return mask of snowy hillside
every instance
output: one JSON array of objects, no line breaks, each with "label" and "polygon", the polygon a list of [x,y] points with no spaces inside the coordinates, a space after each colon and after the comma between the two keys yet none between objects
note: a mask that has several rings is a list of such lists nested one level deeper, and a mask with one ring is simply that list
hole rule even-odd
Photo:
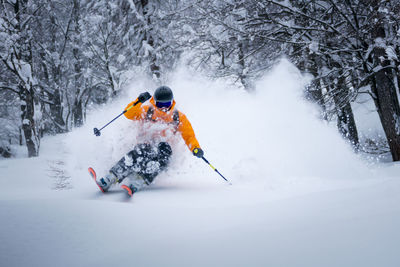
[{"label": "snowy hillside", "polygon": [[117,115],[141,92],[155,88],[151,82],[141,81],[133,85],[127,94],[111,104],[92,111],[88,116],[86,125],[68,134],[43,139],[40,158],[0,160],[0,212],[1,216],[0,239],[0,266],[261,266],[352,266],[400,267],[400,204],[400,166],[396,164],[371,164],[360,159],[337,133],[337,129],[320,121],[315,107],[301,99],[302,91],[307,81],[290,63],[283,61],[258,83],[256,93],[250,94],[230,86],[225,82],[213,82],[201,77],[197,77],[183,69],[170,78],[167,84],[173,89],[178,109],[185,113],[191,122],[207,159],[233,183],[232,187],[226,183],[202,161],[192,156],[181,140],[175,145],[170,170],[159,175],[154,184],[129,199],[116,187],[107,194],[101,194],[87,173],[87,166],[93,166],[101,176],[135,144],[134,122],[121,118],[105,129],[100,137],[95,137],[92,132],[93,127],[100,127]]}]

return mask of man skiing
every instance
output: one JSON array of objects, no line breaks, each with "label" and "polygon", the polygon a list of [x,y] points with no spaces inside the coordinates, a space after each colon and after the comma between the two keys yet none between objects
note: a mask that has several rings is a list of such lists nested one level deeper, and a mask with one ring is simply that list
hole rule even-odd
[{"label": "man skiing", "polygon": [[[147,92],[141,93],[136,100],[130,103],[125,109],[124,117],[139,122],[137,138],[138,144],[112,167],[107,175],[99,179],[96,179],[96,183],[103,192],[107,191],[113,184],[122,182],[122,187],[130,196],[137,191],[150,184],[159,173],[167,168],[172,152],[170,142],[176,134],[180,134],[190,151],[197,157],[202,158],[204,154],[196,138],[192,127],[186,116],[175,108],[175,102],[172,91],[168,86],[162,86],[156,89],[153,97]],[[149,103],[145,104],[143,103],[150,99]]]}]

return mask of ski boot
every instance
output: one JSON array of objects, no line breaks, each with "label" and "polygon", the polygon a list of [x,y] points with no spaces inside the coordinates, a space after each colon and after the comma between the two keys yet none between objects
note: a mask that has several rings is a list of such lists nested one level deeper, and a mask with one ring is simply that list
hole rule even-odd
[{"label": "ski boot", "polygon": [[121,188],[125,190],[130,197],[137,191],[139,190],[131,184],[129,185],[122,185]]},{"label": "ski boot", "polygon": [[96,181],[97,185],[98,185],[102,192],[106,192],[110,188],[112,184],[115,184],[118,180],[116,176],[112,173],[110,172],[105,176],[97,180]]},{"label": "ski boot", "polygon": [[125,179],[130,182],[128,182],[122,185],[121,184],[121,188],[125,190],[128,194],[130,196],[131,196],[136,192],[144,187],[148,184],[144,178],[139,174],[135,173],[127,177],[129,179]]}]

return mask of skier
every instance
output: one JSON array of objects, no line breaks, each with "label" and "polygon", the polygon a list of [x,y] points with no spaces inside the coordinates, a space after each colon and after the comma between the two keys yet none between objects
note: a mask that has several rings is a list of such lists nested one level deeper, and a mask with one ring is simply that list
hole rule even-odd
[{"label": "skier", "polygon": [[[138,144],[112,167],[107,175],[95,181],[103,192],[107,191],[113,184],[122,182],[122,187],[131,197],[132,194],[153,182],[154,178],[163,170],[167,167],[172,153],[172,149],[169,142],[175,134],[179,133],[194,156],[201,158],[205,155],[196,138],[192,127],[186,116],[175,108],[176,103],[174,99],[172,90],[166,86],[162,86],[156,89],[153,97],[147,92],[141,93],[136,100],[132,102],[126,107],[124,115],[129,119],[139,121],[137,138]],[[149,103],[143,104],[149,99]]]}]

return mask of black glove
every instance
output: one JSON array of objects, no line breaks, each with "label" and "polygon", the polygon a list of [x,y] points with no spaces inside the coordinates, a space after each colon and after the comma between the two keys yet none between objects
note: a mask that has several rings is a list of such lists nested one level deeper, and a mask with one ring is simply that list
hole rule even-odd
[{"label": "black glove", "polygon": [[197,158],[202,158],[204,155],[204,153],[202,149],[200,148],[195,148],[194,150],[193,148],[193,152],[192,150],[194,156],[199,157]]},{"label": "black glove", "polygon": [[143,92],[145,93],[141,93],[138,97],[138,102],[143,103],[147,101],[147,100],[151,98],[151,96],[149,92]]}]

